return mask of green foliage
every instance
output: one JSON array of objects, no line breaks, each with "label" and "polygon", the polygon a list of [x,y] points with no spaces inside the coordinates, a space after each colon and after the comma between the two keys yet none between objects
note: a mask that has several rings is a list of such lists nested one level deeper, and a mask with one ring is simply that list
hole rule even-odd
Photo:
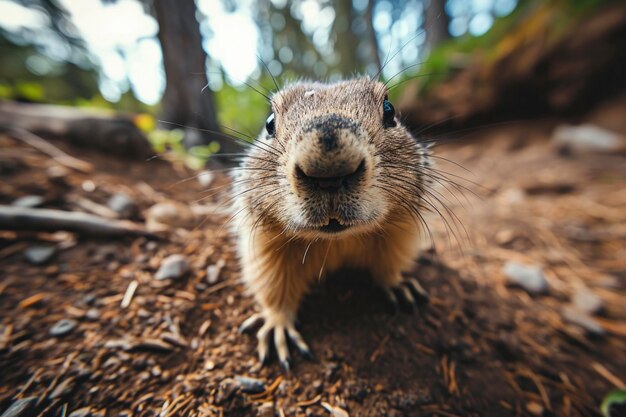
[{"label": "green foliage", "polygon": [[[497,19],[491,29],[483,35],[477,37],[468,35],[445,42],[430,52],[425,61],[420,65],[417,74],[406,74],[403,79],[394,82],[404,82],[414,78],[419,80],[419,95],[423,96],[429,92],[433,87],[450,78],[460,70],[469,66],[470,62],[478,57],[487,64],[496,60],[520,43],[524,42],[525,36],[545,36],[547,42],[552,42],[557,40],[566,33],[568,28],[586,14],[616,0],[521,0],[514,12],[507,16]],[[547,33],[538,33],[547,28]]]},{"label": "green foliage", "polygon": [[[187,166],[192,169],[202,169],[210,157],[219,151],[219,142],[212,142],[208,145],[204,146],[195,146],[187,150],[183,144],[184,131],[180,129],[165,130],[155,129],[147,132],[148,139],[157,154],[163,154],[167,153],[170,158],[181,161]],[[141,121],[137,124],[143,129],[146,129],[146,123]],[[150,116],[142,115],[143,119]]]},{"label": "green foliage", "polygon": [[601,406],[601,411],[605,417],[614,417],[623,416],[626,409],[626,390],[614,390],[607,395],[604,399]]},{"label": "green foliage", "polygon": [[[262,127],[270,111],[266,98],[249,86],[235,87],[226,84],[218,91],[214,95],[218,112],[218,120],[221,125],[230,128],[240,131],[250,136],[255,137]],[[269,85],[273,85],[271,80],[266,77],[258,82],[250,79],[249,84],[264,94],[269,96],[271,94],[262,86]],[[235,134],[243,139],[250,140],[243,135]],[[223,129],[227,134],[233,134],[233,132]]]}]

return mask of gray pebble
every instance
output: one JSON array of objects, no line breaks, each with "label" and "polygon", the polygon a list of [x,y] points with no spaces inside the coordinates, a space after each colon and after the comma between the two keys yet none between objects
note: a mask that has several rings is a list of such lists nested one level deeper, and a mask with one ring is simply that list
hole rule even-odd
[{"label": "gray pebble", "polygon": [[46,201],[43,197],[36,195],[30,195],[24,196],[19,198],[12,202],[12,206],[23,208],[34,208],[42,205]]},{"label": "gray pebble", "polygon": [[619,135],[613,132],[595,125],[586,124],[578,126],[562,125],[557,127],[553,133],[552,140],[562,148],[582,153],[591,152],[605,152],[609,153],[617,151],[623,148],[624,144],[623,138]]},{"label": "gray pebble", "polygon": [[42,265],[47,263],[53,258],[57,251],[56,247],[48,245],[38,245],[36,246],[32,246],[28,248],[24,251],[24,256],[28,262],[34,265]]},{"label": "gray pebble", "polygon": [[535,266],[529,266],[513,262],[507,262],[504,267],[504,274],[509,284],[519,286],[531,294],[543,294],[548,292],[548,284],[543,274],[541,267]]},{"label": "gray pebble", "polygon": [[586,287],[578,289],[572,298],[572,302],[575,307],[582,312],[589,314],[594,314],[600,312],[604,307],[604,303],[601,297],[596,294]]},{"label": "gray pebble", "polygon": [[130,218],[135,214],[137,210],[137,206],[135,202],[132,198],[127,195],[122,193],[112,195],[107,202],[107,206],[111,209],[117,213],[123,218]]},{"label": "gray pebble", "polygon": [[582,328],[589,334],[597,336],[601,336],[605,334],[605,330],[600,325],[594,318],[572,306],[566,306],[561,310],[562,315],[565,320]]},{"label": "gray pebble", "polygon": [[51,327],[48,333],[53,336],[63,336],[71,332],[78,324],[75,320],[71,319],[61,319]]},{"label": "gray pebble", "polygon": [[206,270],[207,275],[206,279],[209,284],[212,285],[216,283],[219,279],[220,273],[225,264],[224,260],[220,259],[215,265],[209,265]]},{"label": "gray pebble", "polygon": [[189,263],[186,257],[179,254],[169,256],[163,260],[159,269],[155,275],[155,279],[160,280],[170,279],[174,279],[179,278],[183,276],[189,271],[190,267]]},{"label": "gray pebble", "polygon": [[38,398],[36,397],[28,397],[26,398],[20,399],[12,403],[9,407],[0,417],[23,417],[34,414],[33,412],[37,402]]},{"label": "gray pebble", "polygon": [[94,321],[99,319],[101,315],[101,311],[96,308],[92,308],[88,309],[85,316],[88,320],[92,320]]},{"label": "gray pebble", "polygon": [[264,392],[266,388],[263,381],[255,378],[246,377],[242,376],[236,376],[235,379],[239,385],[242,392],[252,394]]}]

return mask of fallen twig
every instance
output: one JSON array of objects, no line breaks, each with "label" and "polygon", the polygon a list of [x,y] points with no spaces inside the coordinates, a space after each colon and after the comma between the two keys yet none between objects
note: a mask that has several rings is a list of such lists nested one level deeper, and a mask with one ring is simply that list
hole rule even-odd
[{"label": "fallen twig", "polygon": [[52,231],[65,230],[89,235],[113,237],[135,235],[157,238],[156,235],[148,231],[141,225],[129,221],[113,220],[85,213],[46,209],[35,209],[6,206],[0,206],[0,229],[11,230]]},{"label": "fallen twig", "polygon": [[85,173],[89,173],[93,171],[93,165],[87,162],[74,157],[67,154],[44,139],[24,129],[14,127],[9,132],[10,136],[15,139],[19,140],[48,155],[60,164],[69,168]]}]

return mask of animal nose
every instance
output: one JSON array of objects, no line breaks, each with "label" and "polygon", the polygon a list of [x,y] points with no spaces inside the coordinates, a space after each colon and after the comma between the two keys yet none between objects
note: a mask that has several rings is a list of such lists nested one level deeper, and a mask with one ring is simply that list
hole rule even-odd
[{"label": "animal nose", "polygon": [[295,166],[295,176],[300,183],[310,189],[327,192],[336,192],[343,188],[347,190],[353,187],[364,177],[366,169],[365,158],[357,164],[351,165],[344,165],[334,169],[329,170],[316,167],[301,167],[298,165]]}]

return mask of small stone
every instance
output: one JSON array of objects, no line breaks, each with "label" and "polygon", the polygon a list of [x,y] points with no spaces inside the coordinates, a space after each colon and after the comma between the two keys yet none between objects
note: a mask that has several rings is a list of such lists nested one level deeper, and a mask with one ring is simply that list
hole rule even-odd
[{"label": "small stone", "polygon": [[208,266],[206,271],[207,273],[206,279],[209,284],[212,285],[216,283],[218,281],[220,273],[225,264],[225,260],[221,259],[214,265],[212,265]]},{"label": "small stone", "polygon": [[159,269],[155,275],[155,279],[160,280],[170,279],[174,279],[179,278],[183,276],[189,271],[190,267],[189,263],[186,257],[179,254],[169,256],[163,260]]},{"label": "small stone", "polygon": [[69,333],[78,325],[77,321],[70,319],[61,319],[51,327],[48,333],[53,336],[63,336]]},{"label": "small stone", "polygon": [[178,227],[187,229],[191,229],[197,225],[198,221],[196,216],[190,208],[184,204],[172,201],[166,201],[153,205],[146,213],[146,223],[149,230],[161,230],[165,227]]},{"label": "small stone", "polygon": [[26,397],[28,398],[19,399],[12,403],[0,417],[24,417],[32,415],[37,403],[38,397]]},{"label": "small stone", "polygon": [[57,251],[56,247],[48,245],[38,245],[27,248],[24,252],[25,257],[28,262],[34,265],[43,265],[50,261],[53,258]]},{"label": "small stone", "polygon": [[557,127],[553,134],[552,139],[561,149],[578,152],[613,152],[618,151],[624,147],[624,140],[620,135],[595,125],[586,124],[578,126],[564,125]]},{"label": "small stone", "polygon": [[239,385],[242,392],[252,394],[260,393],[266,390],[265,385],[263,381],[255,378],[246,377],[242,376],[236,376],[235,379]]},{"label": "small stone", "polygon": [[137,206],[134,200],[127,195],[123,193],[118,193],[111,196],[107,202],[107,206],[112,210],[116,212],[120,217],[125,218],[131,218],[136,214],[137,210]]},{"label": "small stone", "polygon": [[216,403],[220,404],[226,401],[232,397],[239,387],[239,384],[234,380],[230,378],[226,378],[220,382],[216,396]]},{"label": "small stone", "polygon": [[510,284],[519,286],[531,294],[545,294],[548,290],[548,284],[543,274],[542,268],[538,266],[529,266],[513,262],[507,262],[504,268],[504,274]]},{"label": "small stone", "polygon": [[89,407],[85,407],[72,411],[69,415],[69,417],[91,417],[91,408]]},{"label": "small stone", "polygon": [[565,306],[562,310],[562,315],[565,320],[580,327],[586,331],[590,335],[597,336],[601,336],[605,334],[604,328],[592,317],[584,312],[579,310],[573,306]]},{"label": "small stone", "polygon": [[203,171],[197,176],[198,181],[202,187],[209,187],[213,182],[215,177],[213,173],[210,171]]},{"label": "small stone", "polygon": [[88,309],[85,315],[85,317],[89,320],[95,321],[99,319],[101,315],[101,311],[95,308],[91,308],[89,309]]},{"label": "small stone", "polygon": [[82,302],[87,305],[91,305],[92,304],[96,301],[96,297],[95,295],[90,293],[91,294],[87,294],[82,298]]},{"label": "small stone", "polygon": [[42,205],[46,201],[43,197],[36,195],[30,195],[24,196],[19,198],[12,202],[12,205],[17,207],[24,208],[34,208]]},{"label": "small stone", "polygon": [[601,297],[596,294],[586,287],[583,287],[578,289],[572,298],[572,304],[579,310],[587,314],[595,314],[601,311],[604,307],[604,303]]}]

